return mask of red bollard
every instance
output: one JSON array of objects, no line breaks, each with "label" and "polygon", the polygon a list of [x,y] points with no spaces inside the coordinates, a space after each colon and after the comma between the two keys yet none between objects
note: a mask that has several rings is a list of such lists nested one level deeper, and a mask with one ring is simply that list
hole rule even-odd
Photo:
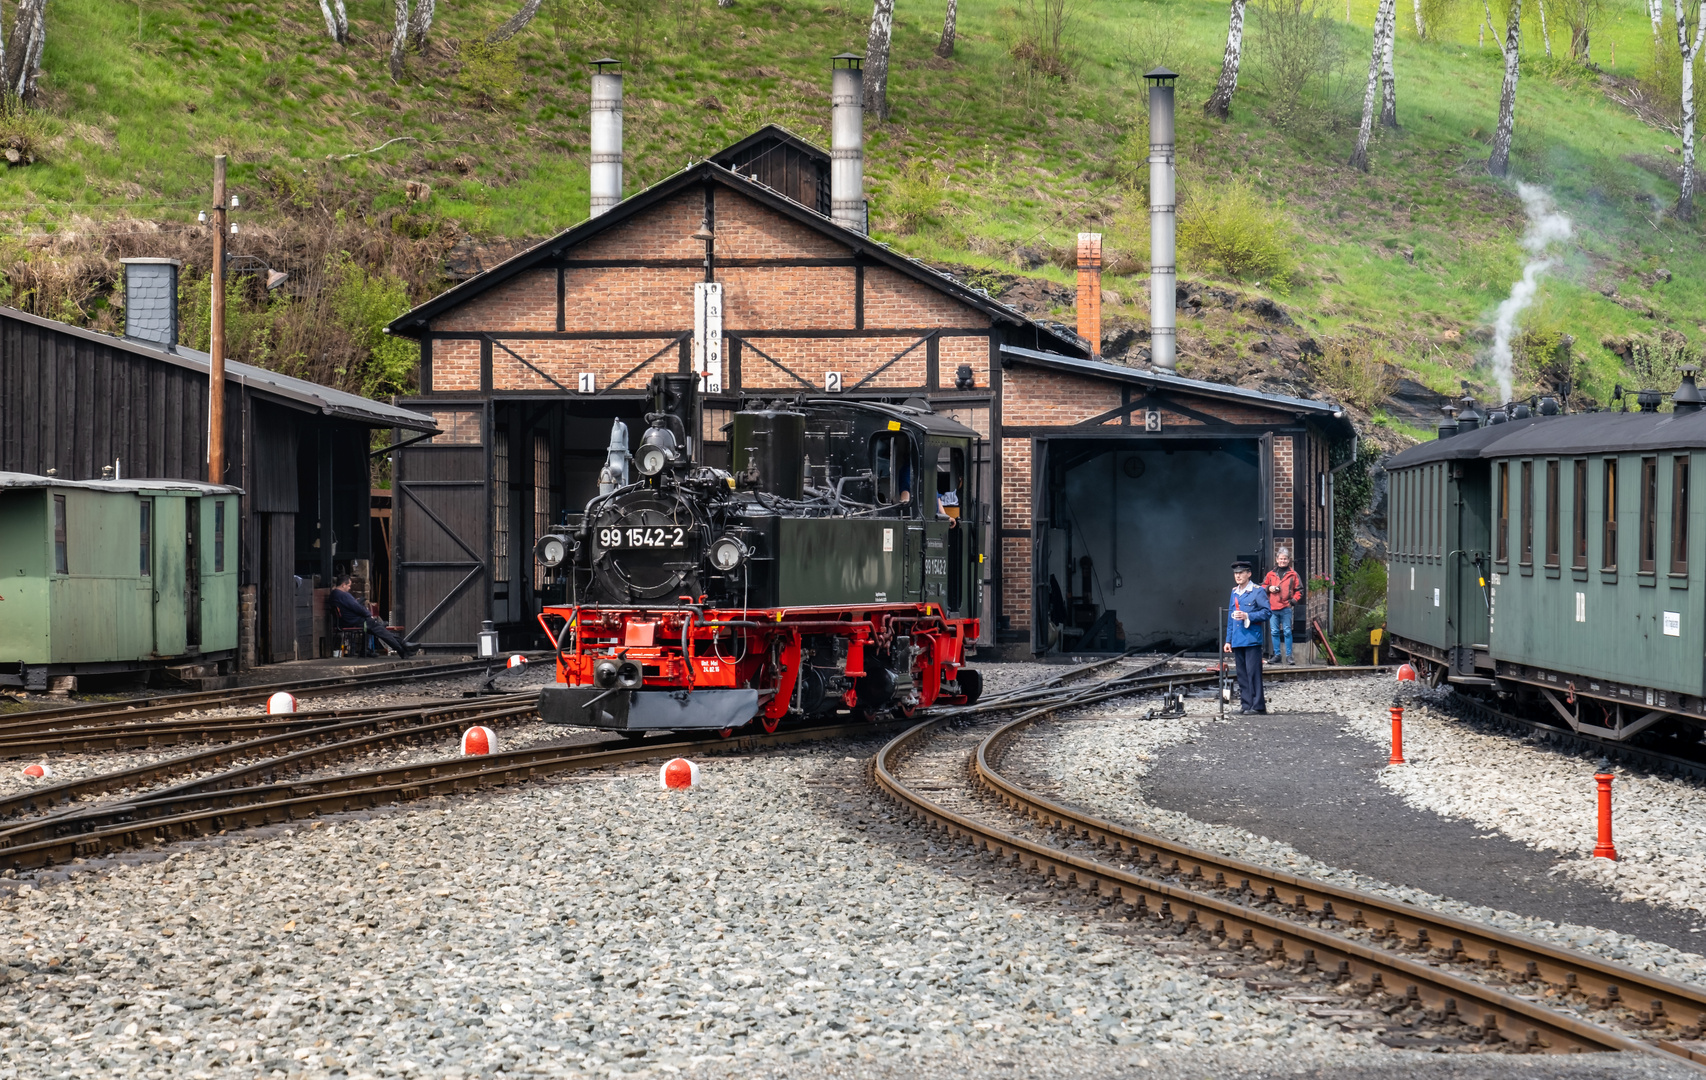
[{"label": "red bollard", "polygon": [[1391,752],[1388,763],[1393,765],[1406,763],[1402,750],[1402,729],[1403,707],[1395,700],[1390,710],[1392,730],[1391,735]]},{"label": "red bollard", "polygon": [[1612,820],[1611,787],[1614,776],[1610,771],[1611,765],[1608,758],[1602,758],[1598,764],[1599,771],[1595,774],[1598,790],[1598,838],[1592,854],[1596,858],[1604,858],[1615,861],[1619,858],[1612,839]]},{"label": "red bollard", "polygon": [[1417,672],[1412,664],[1405,662],[1398,667],[1396,673],[1396,680],[1400,682],[1415,682],[1417,678]]}]

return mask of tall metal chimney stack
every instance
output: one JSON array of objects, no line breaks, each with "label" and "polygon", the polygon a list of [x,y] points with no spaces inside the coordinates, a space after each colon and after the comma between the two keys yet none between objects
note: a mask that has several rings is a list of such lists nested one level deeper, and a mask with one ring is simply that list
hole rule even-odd
[{"label": "tall metal chimney stack", "polygon": [[863,148],[862,55],[843,53],[832,57],[831,216],[837,223],[861,233],[868,232],[863,182]]},{"label": "tall metal chimney stack", "polygon": [[623,147],[622,115],[623,79],[621,71],[606,69],[619,65],[620,61],[607,57],[591,62],[595,72],[591,77],[591,190],[590,217],[599,217],[622,199]]},{"label": "tall metal chimney stack", "polygon": [[1151,249],[1151,346],[1153,367],[1171,371],[1176,367],[1176,300],[1175,187],[1174,178],[1175,144],[1174,105],[1176,72],[1158,66],[1144,76],[1149,82],[1150,151]]}]

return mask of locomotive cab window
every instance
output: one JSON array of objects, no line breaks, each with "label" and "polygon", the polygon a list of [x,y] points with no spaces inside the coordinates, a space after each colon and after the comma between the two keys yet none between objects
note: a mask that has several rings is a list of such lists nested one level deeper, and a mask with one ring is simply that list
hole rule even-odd
[{"label": "locomotive cab window", "polygon": [[1657,492],[1657,457],[1644,457],[1641,461],[1639,538],[1638,555],[1638,574],[1651,575],[1656,572]]},{"label": "locomotive cab window", "polygon": [[942,445],[937,452],[935,491],[935,512],[937,516],[957,520],[961,517],[963,502],[964,452],[958,449]]},{"label": "locomotive cab window", "polygon": [[1688,456],[1676,456],[1673,460],[1673,482],[1672,486],[1669,573],[1673,576],[1687,576],[1688,564],[1689,460]]},{"label": "locomotive cab window", "polygon": [[1496,562],[1503,564],[1509,564],[1510,508],[1509,464],[1505,462],[1499,462],[1497,472],[1497,519]]},{"label": "locomotive cab window", "polygon": [[911,442],[905,433],[900,431],[885,431],[873,436],[871,446],[872,471],[875,478],[878,504],[908,507],[908,513],[915,502],[914,464]]}]

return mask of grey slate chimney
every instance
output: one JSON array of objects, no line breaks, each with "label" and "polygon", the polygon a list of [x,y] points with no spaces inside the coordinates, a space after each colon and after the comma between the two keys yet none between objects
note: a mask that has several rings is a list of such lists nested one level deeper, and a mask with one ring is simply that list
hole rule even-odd
[{"label": "grey slate chimney", "polygon": [[159,258],[127,258],[120,261],[125,267],[125,337],[162,345],[172,350],[178,342],[178,277],[181,264],[178,260]]}]

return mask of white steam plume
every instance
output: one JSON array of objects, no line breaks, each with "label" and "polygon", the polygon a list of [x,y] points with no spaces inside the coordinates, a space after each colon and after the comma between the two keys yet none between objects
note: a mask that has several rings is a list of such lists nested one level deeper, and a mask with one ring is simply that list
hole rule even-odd
[{"label": "white steam plume", "polygon": [[1530,256],[1518,281],[1513,284],[1510,294],[1497,308],[1494,321],[1495,335],[1492,354],[1493,371],[1499,385],[1501,404],[1510,401],[1513,393],[1513,359],[1511,344],[1519,314],[1532,304],[1538,290],[1539,277],[1554,264],[1545,254],[1553,243],[1572,237],[1571,219],[1555,209],[1548,194],[1539,186],[1519,182],[1516,187],[1528,220],[1521,244]]}]

